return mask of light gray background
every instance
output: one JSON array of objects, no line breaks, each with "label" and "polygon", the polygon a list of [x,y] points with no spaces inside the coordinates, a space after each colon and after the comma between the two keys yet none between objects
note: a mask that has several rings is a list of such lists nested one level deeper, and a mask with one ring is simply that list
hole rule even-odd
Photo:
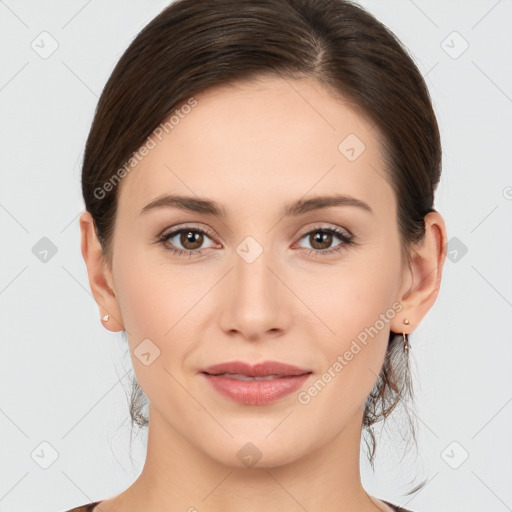
[{"label": "light gray background", "polygon": [[[133,464],[129,456],[129,430],[127,400],[129,360],[120,333],[113,334],[102,327],[97,306],[91,296],[80,248],[78,217],[83,208],[79,183],[83,149],[98,97],[117,60],[139,30],[167,5],[167,1],[73,0],[47,1],[0,0],[0,168],[1,265],[0,276],[1,353],[0,358],[0,512],[57,512],[121,492],[135,480],[144,463],[144,434],[133,441]],[[511,384],[512,342],[511,224],[512,216],[511,128],[512,100],[512,3],[508,0],[456,1],[378,0],[362,3],[403,40],[427,80],[439,121],[443,145],[443,173],[435,204],[446,220],[450,244],[440,296],[429,314],[411,337],[419,430],[419,455],[409,448],[403,458],[399,438],[390,424],[380,438],[375,476],[361,453],[362,476],[368,492],[420,512],[512,511],[511,463],[512,388]],[[55,52],[45,60],[31,46],[33,41],[40,46],[43,30],[59,43]],[[58,252],[43,263],[32,251],[43,236],[51,239]],[[428,484],[414,496],[401,496],[407,489],[427,478]],[[51,462],[54,449],[59,455],[47,469],[40,467]],[[466,40],[470,47],[459,56]],[[48,51],[52,40],[46,39],[44,45]]]}]

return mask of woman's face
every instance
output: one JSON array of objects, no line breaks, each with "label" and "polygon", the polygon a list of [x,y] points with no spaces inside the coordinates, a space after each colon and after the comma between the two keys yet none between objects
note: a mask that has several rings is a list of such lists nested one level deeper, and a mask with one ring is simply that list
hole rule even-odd
[{"label": "woman's face", "polygon": [[[198,103],[179,118],[142,160],[121,182],[113,246],[112,285],[129,341],[135,374],[151,405],[150,427],[156,435],[177,437],[218,462],[234,466],[253,464],[270,467],[291,462],[337,438],[342,431],[360,431],[364,403],[382,367],[390,330],[400,331],[404,315],[400,301],[409,284],[407,268],[401,264],[395,193],[386,179],[375,127],[315,81],[266,78],[260,82],[212,89],[194,97]],[[206,377],[204,368],[233,360],[254,364],[271,360],[297,366],[309,374],[272,383],[223,378],[232,395],[218,392],[219,377]],[[172,205],[144,208],[165,195],[189,197],[181,208]],[[315,208],[312,198],[350,196],[354,202]],[[200,212],[186,207],[199,206],[199,200],[212,202],[226,215],[218,216],[204,206]],[[288,384],[294,391],[282,394]],[[272,398],[269,386],[279,393]]]}]

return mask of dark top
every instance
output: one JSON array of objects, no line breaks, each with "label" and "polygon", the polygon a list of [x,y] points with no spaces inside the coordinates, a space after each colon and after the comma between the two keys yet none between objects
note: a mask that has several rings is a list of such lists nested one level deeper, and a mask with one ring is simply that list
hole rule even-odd
[{"label": "dark top", "polygon": [[[102,502],[101,501],[98,501],[87,504],[71,509],[65,512],[92,512],[94,507],[98,504]],[[390,506],[394,511],[399,512],[413,512],[408,509],[405,509],[381,499],[384,503]]]}]

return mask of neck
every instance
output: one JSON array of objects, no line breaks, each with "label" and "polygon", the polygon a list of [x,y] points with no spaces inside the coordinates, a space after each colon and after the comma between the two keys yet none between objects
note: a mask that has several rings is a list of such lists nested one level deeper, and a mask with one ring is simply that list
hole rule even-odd
[{"label": "neck", "polygon": [[208,456],[173,429],[156,409],[151,409],[149,423],[147,453],[145,464],[139,477],[123,494],[118,496],[119,509],[128,511],[143,510],[150,512],[158,510],[200,512],[207,510],[211,512],[253,512],[264,510],[271,512],[283,511],[335,512],[390,510],[387,506],[367,494],[361,484],[359,467],[362,411],[358,412],[340,433],[334,433],[332,438],[319,448],[302,457],[274,467],[235,467],[226,465]]}]

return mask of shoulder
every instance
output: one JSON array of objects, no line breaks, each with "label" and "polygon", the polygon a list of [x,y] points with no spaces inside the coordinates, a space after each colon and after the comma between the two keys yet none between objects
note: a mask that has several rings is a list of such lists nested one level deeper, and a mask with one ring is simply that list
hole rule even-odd
[{"label": "shoulder", "polygon": [[100,503],[100,501],[96,501],[91,503],[85,504],[74,508],[67,511],[65,512],[92,512],[95,506]]},{"label": "shoulder", "polygon": [[394,504],[382,499],[381,500],[381,501],[390,506],[393,510],[393,511],[400,512],[413,512],[412,510],[406,509]]}]

